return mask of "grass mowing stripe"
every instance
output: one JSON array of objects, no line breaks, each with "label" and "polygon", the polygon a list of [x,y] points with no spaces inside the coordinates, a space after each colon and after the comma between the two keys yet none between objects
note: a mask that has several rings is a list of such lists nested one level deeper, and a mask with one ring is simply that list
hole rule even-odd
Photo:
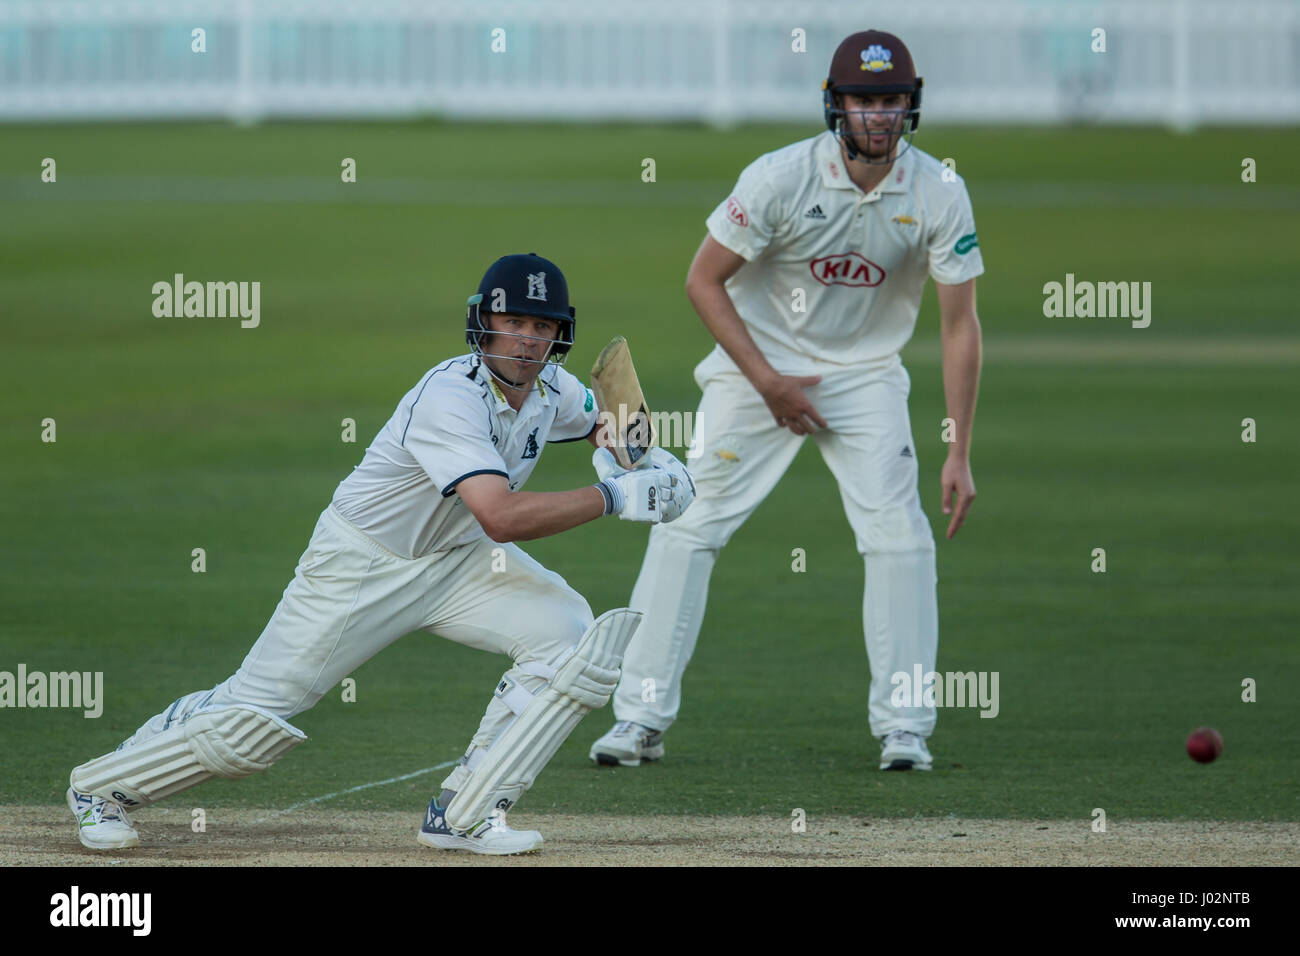
[{"label": "grass mowing stripe", "polygon": [[[1135,330],[1132,336],[1095,338],[1042,335],[1027,336],[984,336],[982,358],[984,364],[1044,364],[1095,365],[1100,363],[1197,365],[1231,367],[1265,365],[1300,365],[1300,338],[1150,337],[1145,331]],[[942,341],[936,338],[911,340],[903,354],[904,365],[940,364],[942,358]],[[1122,323],[1127,320],[1084,320],[1079,322],[1097,321]]]},{"label": "grass mowing stripe", "polygon": [[[476,206],[715,206],[732,189],[733,179],[667,179],[647,185],[634,178],[551,182],[542,190],[528,180],[369,178],[348,185],[324,176],[268,177],[254,173],[239,177],[91,175],[60,181],[57,190],[28,178],[0,178],[0,201],[22,202],[77,201],[83,202],[296,203]],[[1258,185],[1244,192],[1238,187],[1207,184],[1136,185],[1047,181],[1029,184],[988,180],[968,184],[977,209],[989,205],[1016,208],[1229,208],[1243,210],[1300,210],[1300,187]]]}]

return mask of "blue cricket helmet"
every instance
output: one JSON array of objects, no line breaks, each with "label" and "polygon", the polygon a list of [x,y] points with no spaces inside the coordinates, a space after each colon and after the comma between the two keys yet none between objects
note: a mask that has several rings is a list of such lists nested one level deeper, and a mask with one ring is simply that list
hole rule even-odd
[{"label": "blue cricket helmet", "polygon": [[503,256],[488,268],[479,284],[477,293],[469,298],[466,322],[466,341],[476,352],[480,352],[480,337],[489,331],[482,312],[510,313],[552,319],[559,323],[560,329],[550,354],[561,364],[575,341],[575,310],[569,303],[567,283],[561,270],[552,262],[534,253]]}]

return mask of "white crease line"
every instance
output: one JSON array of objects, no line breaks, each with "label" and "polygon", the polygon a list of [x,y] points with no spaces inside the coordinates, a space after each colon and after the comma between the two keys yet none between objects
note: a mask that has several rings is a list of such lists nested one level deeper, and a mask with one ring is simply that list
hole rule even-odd
[{"label": "white crease line", "polygon": [[255,823],[261,823],[278,816],[283,815],[310,805],[362,790],[380,786],[409,779],[453,766],[459,763],[458,759],[441,763],[434,766],[410,773],[379,781],[364,784],[310,799],[258,819]]}]

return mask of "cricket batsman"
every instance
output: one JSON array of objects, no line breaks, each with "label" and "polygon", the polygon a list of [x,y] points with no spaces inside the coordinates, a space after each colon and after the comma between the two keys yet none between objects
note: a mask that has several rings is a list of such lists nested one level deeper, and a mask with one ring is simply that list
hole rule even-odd
[{"label": "cricket batsman", "polygon": [[703,394],[698,412],[700,442],[690,458],[698,499],[683,520],[653,529],[630,605],[646,615],[628,650],[614,704],[616,725],[589,750],[597,764],[633,766],[664,756],[664,734],[680,712],[682,679],[703,623],[710,574],[721,549],[778,482],[807,437],[811,437],[834,476],[865,567],[863,622],[871,680],[868,707],[870,733],[881,741],[881,770],[932,769],[927,740],[935,725],[934,707],[895,706],[891,675],[935,670],[938,628],[934,539],[917,490],[918,456],[907,413],[910,381],[899,354],[915,328],[927,275],[935,281],[940,314],[947,413],[955,424],[940,478],[948,539],[960,529],[975,496],[969,456],[982,350],[974,281],[984,270],[966,185],[952,170],[910,144],[920,120],[922,83],[906,45],[893,34],[873,30],[850,35],[836,48],[822,92],[827,132],[762,156],[743,171],[732,194],[714,210],[687,277],[685,291],[718,345],[694,370]]},{"label": "cricket batsman", "polygon": [[[215,777],[238,778],[265,769],[307,738],[291,721],[367,660],[405,634],[421,629],[468,646],[512,657],[468,749],[431,801],[416,839],[431,847],[497,855],[529,852],[543,843],[540,832],[511,830],[504,815],[533,781],[585,713],[606,703],[618,680],[621,657],[642,615],[621,607],[595,619],[585,599],[512,542],[554,535],[604,515],[651,523],[674,520],[690,505],[694,491],[683,465],[663,449],[633,473],[617,468],[591,392],[560,366],[575,342],[575,318],[564,277],[554,262],[532,254],[504,256],[489,267],[468,307],[466,337],[473,351],[435,366],[408,392],[326,508],[270,621],[236,673],[213,688],[182,696],[150,719],[115,750],[73,769],[67,796],[84,847],[118,850],[140,844],[127,814]],[[521,491],[547,443],[585,440],[596,446],[597,484],[556,494]]]}]

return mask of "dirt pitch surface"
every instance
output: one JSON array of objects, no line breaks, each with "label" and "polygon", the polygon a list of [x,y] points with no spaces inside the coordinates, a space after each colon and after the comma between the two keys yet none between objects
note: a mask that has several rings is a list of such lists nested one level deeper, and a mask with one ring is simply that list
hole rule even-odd
[{"label": "dirt pitch surface", "polygon": [[1090,821],[1026,821],[945,818],[889,819],[854,817],[813,817],[803,833],[793,833],[791,820],[774,817],[585,816],[517,813],[510,818],[513,827],[541,829],[546,841],[540,852],[518,857],[490,857],[424,848],[414,841],[422,812],[367,812],[314,809],[280,813],[265,810],[208,808],[205,833],[192,832],[190,809],[151,808],[133,815],[143,846],[133,850],[98,852],[84,849],[77,840],[73,821],[66,807],[0,807],[0,865],[295,866],[332,865],[385,866],[639,866],[939,865],[946,866],[1065,865],[1075,866],[1208,865],[1300,865],[1300,823],[1109,821],[1106,833],[1093,833]]}]

